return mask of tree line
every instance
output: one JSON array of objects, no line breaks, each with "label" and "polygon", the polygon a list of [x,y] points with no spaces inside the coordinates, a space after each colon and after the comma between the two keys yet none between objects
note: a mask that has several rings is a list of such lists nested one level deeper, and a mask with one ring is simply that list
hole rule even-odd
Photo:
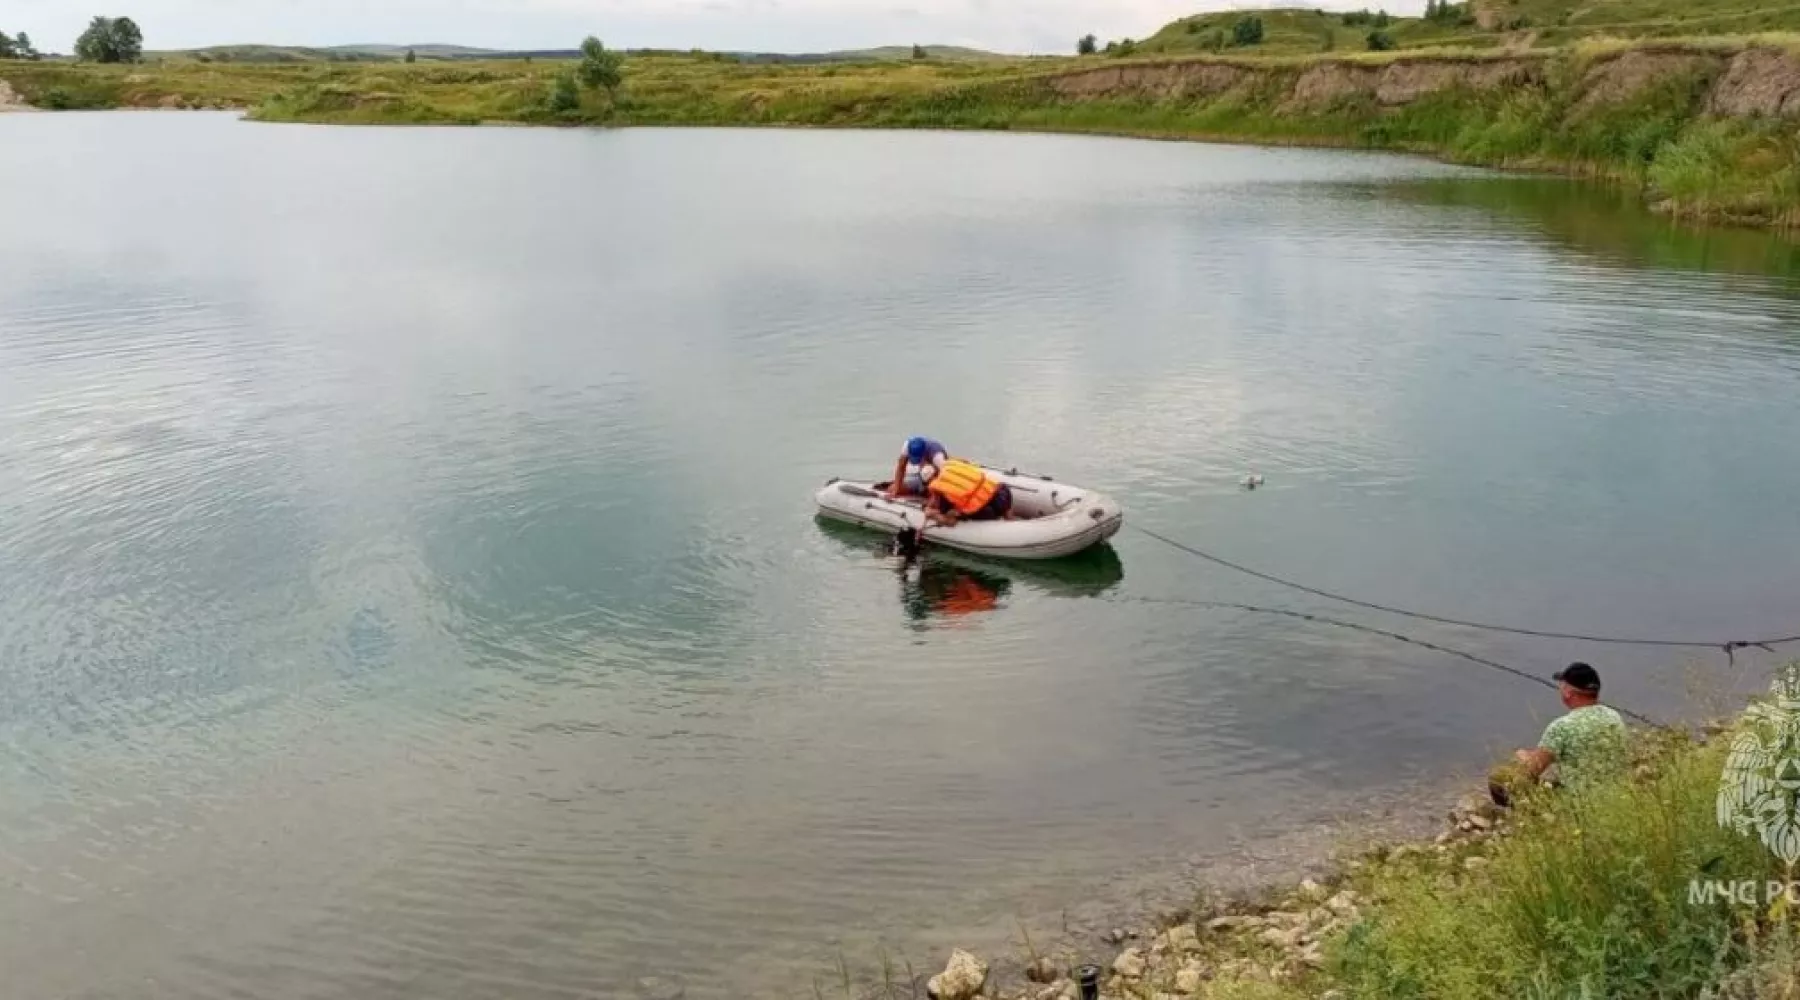
[{"label": "tree line", "polygon": [[41,54],[36,50],[27,32],[20,32],[14,37],[0,31],[0,59],[13,59],[36,60],[41,58]]},{"label": "tree line", "polygon": [[[128,17],[95,17],[75,43],[75,54],[80,60],[105,63],[121,63],[142,61],[143,39],[140,28]],[[12,36],[0,31],[0,59],[38,60],[43,57],[25,31]]]}]

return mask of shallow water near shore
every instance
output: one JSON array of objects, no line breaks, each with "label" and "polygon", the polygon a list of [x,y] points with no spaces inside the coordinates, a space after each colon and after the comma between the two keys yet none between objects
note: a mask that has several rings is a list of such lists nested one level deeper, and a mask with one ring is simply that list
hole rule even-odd
[{"label": "shallow water near shore", "polygon": [[1552,630],[1727,639],[1800,630],[1792,597],[1800,577],[1800,266],[1792,245],[1760,234],[1684,231],[1587,190],[1387,156],[1046,136],[871,132],[402,130],[252,125],[226,115],[91,114],[0,119],[0,181],[11,236],[0,242],[0,880],[0,961],[19,996],[350,998],[628,996],[638,975],[676,974],[692,999],[794,994],[837,960],[887,946],[924,966],[948,933],[1139,891],[1117,876],[1233,851],[1431,786],[1534,734],[1557,708],[1545,689],[1368,633],[1167,602],[1206,599],[1315,611],[1404,631],[1545,674],[1574,657],[1596,662],[1618,702],[1663,715],[1686,707],[1686,654],[1504,637],[1356,613],[1207,565],[1134,532],[1074,563],[1028,568],[941,557],[902,573],[871,535],[816,524],[809,494],[830,476],[883,476],[908,433],[932,433],[959,452],[1107,490],[1138,523],[1257,567],[1377,601]]}]

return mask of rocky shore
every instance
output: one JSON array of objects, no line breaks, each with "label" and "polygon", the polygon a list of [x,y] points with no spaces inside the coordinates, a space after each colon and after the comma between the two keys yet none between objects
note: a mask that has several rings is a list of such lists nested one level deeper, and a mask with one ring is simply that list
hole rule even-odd
[{"label": "rocky shore", "polygon": [[1083,1000],[1088,997],[1150,1000],[1237,995],[1258,985],[1277,985],[1319,1000],[1341,1000],[1342,993],[1322,986],[1309,989],[1327,960],[1323,942],[1355,924],[1363,914],[1375,875],[1386,867],[1408,866],[1430,870],[1451,882],[1482,870],[1490,843],[1509,834],[1505,815],[1484,795],[1469,794],[1448,810],[1440,833],[1426,840],[1375,845],[1329,858],[1319,876],[1260,891],[1198,900],[1193,906],[1166,909],[1141,926],[1109,928],[1087,942],[1015,960],[1003,956],[992,961],[962,948],[953,951],[941,972],[909,982],[889,984],[865,993],[865,1000],[929,997],[938,1000]]},{"label": "rocky shore", "polygon": [[[1733,721],[1720,719],[1689,727],[1654,727],[1635,731],[1629,766],[1618,782],[1576,798],[1522,784],[1508,762],[1488,775],[1513,789],[1514,808],[1497,807],[1486,789],[1440,793],[1452,805],[1433,822],[1393,837],[1335,849],[1305,877],[1229,895],[1200,894],[1190,906],[1170,907],[1143,920],[1063,940],[1041,953],[1029,947],[1022,959],[955,949],[941,972],[864,993],[864,1000],[976,1000],[1346,1000],[1349,991],[1381,997],[1396,989],[1422,996],[1509,995],[1550,982],[1576,983],[1582,996],[1800,996],[1800,925],[1764,914],[1693,905],[1689,886],[1697,871],[1737,872],[1756,881],[1781,870],[1762,846],[1719,824],[1714,806]],[[1686,965],[1671,957],[1682,932],[1696,957]],[[1543,951],[1551,924],[1561,945]]]}]

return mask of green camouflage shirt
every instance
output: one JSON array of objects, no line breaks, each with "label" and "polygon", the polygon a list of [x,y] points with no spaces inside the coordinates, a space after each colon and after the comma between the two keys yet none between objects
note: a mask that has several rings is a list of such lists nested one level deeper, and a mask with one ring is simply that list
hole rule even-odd
[{"label": "green camouflage shirt", "polygon": [[1546,727],[1539,745],[1554,754],[1560,781],[1566,786],[1579,786],[1611,775],[1622,769],[1625,762],[1626,726],[1620,715],[1610,707],[1596,704],[1572,710]]}]

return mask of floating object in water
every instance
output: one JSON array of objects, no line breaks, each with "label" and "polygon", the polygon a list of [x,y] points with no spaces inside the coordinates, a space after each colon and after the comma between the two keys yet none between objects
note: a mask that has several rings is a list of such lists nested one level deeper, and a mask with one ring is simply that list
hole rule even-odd
[{"label": "floating object in water", "polygon": [[[1073,554],[1108,540],[1122,527],[1123,511],[1110,497],[1095,491],[1060,483],[1046,477],[982,467],[987,476],[1010,487],[1014,520],[960,520],[954,526],[932,525],[920,531],[923,541],[983,556],[1013,559],[1049,559]],[[814,494],[819,515],[893,533],[920,526],[925,516],[918,497],[886,498],[886,483],[832,480]]]},{"label": "floating object in water", "polygon": [[1265,480],[1263,476],[1259,474],[1252,473],[1242,481],[1242,485],[1247,489],[1253,490],[1263,485]]}]

